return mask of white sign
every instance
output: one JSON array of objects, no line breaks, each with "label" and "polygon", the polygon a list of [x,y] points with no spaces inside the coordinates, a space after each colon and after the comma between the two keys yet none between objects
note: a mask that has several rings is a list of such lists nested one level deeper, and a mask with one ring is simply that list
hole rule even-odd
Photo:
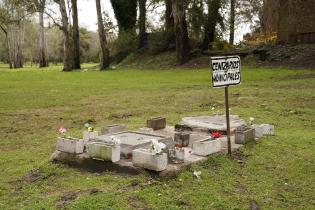
[{"label": "white sign", "polygon": [[223,87],[232,85],[236,85],[240,84],[241,80],[241,71],[240,73],[241,65],[241,61],[239,56],[223,56],[221,57],[211,57],[212,78],[212,81],[213,87]]}]

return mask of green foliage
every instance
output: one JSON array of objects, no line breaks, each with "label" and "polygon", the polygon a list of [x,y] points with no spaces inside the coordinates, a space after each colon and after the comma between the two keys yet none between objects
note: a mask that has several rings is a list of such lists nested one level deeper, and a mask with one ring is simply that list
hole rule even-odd
[{"label": "green foliage", "polygon": [[136,50],[137,46],[137,37],[135,33],[131,31],[122,31],[124,32],[120,32],[120,34],[118,38],[112,42],[109,43],[109,48],[111,55],[111,60],[116,63],[118,63],[122,61],[125,58],[132,52]]},{"label": "green foliage", "polygon": [[190,0],[188,5],[187,18],[188,27],[189,33],[190,38],[198,42],[200,42],[203,36],[203,32],[202,27],[206,18],[204,12],[204,1],[202,0]]},{"label": "green foliage", "polygon": [[158,54],[164,52],[168,50],[173,50],[175,49],[175,45],[174,32],[172,31],[155,31],[157,32],[150,33],[148,37],[148,42],[149,44],[148,49],[149,53],[153,54]]},{"label": "green foliage", "polygon": [[137,19],[137,1],[135,0],[111,0],[111,2],[115,15],[117,22],[118,22],[119,32],[120,33],[124,31],[129,31],[134,30]]}]

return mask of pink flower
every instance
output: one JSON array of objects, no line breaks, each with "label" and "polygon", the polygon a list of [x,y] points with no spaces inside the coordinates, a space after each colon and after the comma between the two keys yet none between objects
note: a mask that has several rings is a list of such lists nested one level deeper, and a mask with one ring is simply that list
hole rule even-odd
[{"label": "pink flower", "polygon": [[66,128],[65,128],[62,126],[61,126],[58,131],[60,133],[58,134],[64,135],[66,132],[67,131]]}]

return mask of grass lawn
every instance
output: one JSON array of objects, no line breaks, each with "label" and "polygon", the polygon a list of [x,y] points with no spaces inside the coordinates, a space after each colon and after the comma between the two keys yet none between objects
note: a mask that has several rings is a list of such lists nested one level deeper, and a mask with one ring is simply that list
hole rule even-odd
[{"label": "grass lawn", "polygon": [[[210,82],[210,69],[190,70],[127,70],[119,69],[103,72],[96,71],[63,73],[60,67],[52,67],[42,70],[31,68],[20,70],[9,70],[0,64],[0,209],[53,209],[57,208],[78,209],[248,209],[257,205],[263,209],[315,209],[315,71],[300,70],[243,68],[243,80],[240,86],[230,88],[231,113],[240,115],[244,120],[254,116],[256,123],[270,123],[276,125],[276,135],[263,138],[258,142],[249,144],[242,148],[238,155],[239,161],[234,160],[225,155],[210,156],[207,162],[193,166],[172,179],[154,179],[146,174],[131,176],[112,172],[92,173],[69,167],[49,163],[50,156],[54,150],[58,127],[62,124],[74,135],[80,136],[86,120],[92,120],[96,128],[113,123],[124,123],[131,129],[143,127],[146,119],[152,116],[166,116],[168,124],[174,124],[186,116],[212,114],[211,107],[215,106],[217,110],[224,111],[224,89],[212,89]],[[202,171],[201,181],[193,177],[192,171]],[[93,64],[83,67],[94,69]]]}]

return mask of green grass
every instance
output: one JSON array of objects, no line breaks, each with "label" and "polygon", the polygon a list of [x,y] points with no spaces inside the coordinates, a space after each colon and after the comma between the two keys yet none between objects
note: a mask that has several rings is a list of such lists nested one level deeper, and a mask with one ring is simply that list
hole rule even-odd
[{"label": "green grass", "polygon": [[[112,172],[92,173],[60,165],[55,165],[48,162],[55,146],[57,128],[62,124],[74,135],[80,136],[84,123],[88,120],[93,120],[96,128],[113,123],[125,123],[131,129],[142,127],[147,118],[153,116],[166,116],[168,124],[174,124],[186,116],[212,114],[210,107],[214,106],[219,110],[224,111],[224,90],[210,87],[210,69],[188,70],[152,70],[118,69],[104,72],[94,71],[96,65],[91,64],[83,66],[93,71],[64,73],[59,66],[41,70],[33,68],[26,68],[22,70],[10,70],[0,64],[0,209],[53,209],[62,207],[69,209],[250,209],[250,204],[255,202],[263,209],[315,209],[315,72],[304,70],[266,69],[254,69],[244,68],[242,72],[243,80],[240,86],[230,88],[231,113],[240,115],[244,120],[254,116],[256,123],[270,123],[276,125],[276,135],[264,138],[259,142],[249,144],[242,148],[240,154],[244,160],[243,165],[224,155],[211,156],[206,163],[193,166],[171,179],[153,179],[145,174],[129,176]],[[195,170],[202,171],[201,180],[195,179],[192,175]],[[67,194],[70,202],[62,202]],[[100,192],[90,193],[95,188]],[[33,179],[29,174],[33,170]]]}]

